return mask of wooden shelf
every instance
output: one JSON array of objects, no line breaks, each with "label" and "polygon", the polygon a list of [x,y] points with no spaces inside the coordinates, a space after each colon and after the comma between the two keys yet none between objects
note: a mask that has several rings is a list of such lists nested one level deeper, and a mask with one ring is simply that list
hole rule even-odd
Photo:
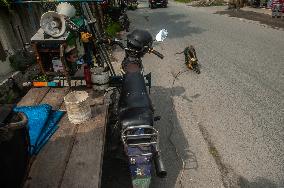
[{"label": "wooden shelf", "polygon": [[46,49],[38,49],[38,52],[43,53],[41,52],[46,53],[60,53],[60,50],[58,49],[52,49],[54,50]]}]

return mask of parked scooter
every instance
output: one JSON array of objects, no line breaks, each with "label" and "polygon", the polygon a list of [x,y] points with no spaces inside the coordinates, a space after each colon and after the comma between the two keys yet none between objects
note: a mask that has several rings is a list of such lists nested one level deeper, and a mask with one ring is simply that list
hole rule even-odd
[{"label": "parked scooter", "polygon": [[[142,30],[135,30],[127,36],[127,48],[119,40],[103,40],[102,42],[112,45],[116,44],[125,50],[125,57],[122,62],[123,76],[111,77],[110,85],[116,85],[119,92],[116,103],[113,113],[116,117],[114,125],[110,127],[111,133],[112,145],[123,146],[124,153],[128,161],[133,187],[141,187],[145,188],[149,187],[153,173],[152,169],[154,164],[157,177],[165,177],[167,173],[163,164],[161,157],[161,152],[159,148],[159,133],[154,127],[154,121],[160,120],[160,117],[154,117],[154,109],[148,92],[146,86],[149,86],[149,91],[150,93],[151,82],[151,78],[150,74],[143,76],[143,70],[142,57],[147,53],[152,53],[163,59],[164,56],[152,48],[153,39],[149,32]],[[147,84],[145,81],[145,76],[147,81]]]}]

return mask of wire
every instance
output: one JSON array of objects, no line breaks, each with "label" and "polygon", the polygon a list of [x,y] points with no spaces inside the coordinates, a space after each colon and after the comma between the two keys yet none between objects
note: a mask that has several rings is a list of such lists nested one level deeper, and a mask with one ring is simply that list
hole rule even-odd
[{"label": "wire", "polygon": [[[172,83],[171,88],[173,88],[174,84],[176,79],[178,79],[178,77],[182,75],[184,73],[189,71],[190,70],[185,70],[183,71],[179,71],[174,77],[174,79]],[[170,93],[173,94],[173,92]]]}]

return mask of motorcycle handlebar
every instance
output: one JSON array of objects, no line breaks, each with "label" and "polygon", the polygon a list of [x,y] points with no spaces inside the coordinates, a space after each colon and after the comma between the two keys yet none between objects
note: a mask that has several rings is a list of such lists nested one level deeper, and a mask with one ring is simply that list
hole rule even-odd
[{"label": "motorcycle handlebar", "polygon": [[[99,40],[97,43],[101,44],[102,43],[110,45],[117,45],[121,47],[122,49],[126,49],[126,48],[123,43],[117,40],[113,39],[101,39],[103,40]],[[164,57],[164,55],[163,55],[157,51],[152,48],[150,48],[149,51],[149,53],[153,53],[154,54],[160,58],[163,59]]]},{"label": "motorcycle handlebar", "polygon": [[164,57],[164,55],[163,55],[157,51],[152,48],[149,50],[149,52],[154,54],[160,58],[163,59]]},{"label": "motorcycle handlebar", "polygon": [[119,41],[117,41],[113,40],[111,44],[114,45],[114,44],[120,46],[122,49],[126,49],[125,48],[124,44]]}]

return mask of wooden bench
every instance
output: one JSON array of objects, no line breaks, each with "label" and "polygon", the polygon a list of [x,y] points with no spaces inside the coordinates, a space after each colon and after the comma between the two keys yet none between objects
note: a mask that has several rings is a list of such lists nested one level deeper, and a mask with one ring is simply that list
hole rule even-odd
[{"label": "wooden bench", "polygon": [[[57,187],[100,187],[100,182],[101,176],[104,147],[107,118],[107,112],[108,106],[104,100],[104,96],[92,98],[92,119],[78,125],[71,124],[68,119],[67,114],[65,114],[59,123],[59,128],[40,152],[39,154],[32,159],[28,177],[25,183],[24,187],[36,188]],[[69,88],[32,88],[22,100],[17,104],[20,106],[43,104],[50,104],[55,109],[65,110],[63,99],[65,95],[69,92]]]}]

